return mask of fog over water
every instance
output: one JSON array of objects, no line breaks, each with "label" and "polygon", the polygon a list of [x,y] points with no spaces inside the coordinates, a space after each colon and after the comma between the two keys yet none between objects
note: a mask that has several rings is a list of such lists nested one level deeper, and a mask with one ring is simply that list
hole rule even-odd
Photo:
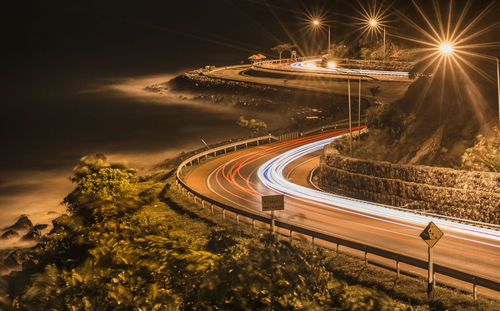
[{"label": "fog over water", "polygon": [[249,133],[235,125],[237,118],[242,115],[262,118],[276,126],[277,116],[252,113],[226,106],[220,106],[179,99],[179,94],[158,94],[144,90],[145,86],[171,79],[175,75],[157,75],[131,78],[93,80],[81,86],[44,98],[24,98],[11,106],[2,123],[4,128],[4,149],[0,156],[0,229],[10,225],[22,214],[28,214],[34,223],[47,223],[65,211],[60,202],[75,186],[68,180],[72,173],[72,168],[83,155],[99,152],[106,154],[111,161],[126,161],[131,166],[147,172],[148,168],[164,159],[174,157],[180,152],[202,147],[201,138],[211,143]]},{"label": "fog over water", "polygon": [[[74,186],[67,180],[79,158],[89,153],[102,152],[113,160],[127,160],[131,166],[145,169],[157,161],[175,156],[178,152],[202,147],[201,138],[210,143],[247,133],[236,126],[238,116],[256,117],[260,115],[228,108],[179,100],[177,94],[160,95],[146,92],[142,89],[149,83],[166,81],[176,73],[208,65],[222,66],[239,63],[257,52],[270,52],[269,48],[285,40],[284,31],[265,5],[236,1],[161,1],[157,2],[123,1],[70,1],[38,2],[9,1],[0,11],[4,34],[3,39],[2,76],[0,103],[0,228],[10,225],[20,214],[28,214],[34,223],[46,223],[65,210],[59,203]],[[280,116],[259,116],[275,124]],[[256,32],[255,24],[262,24]]]}]

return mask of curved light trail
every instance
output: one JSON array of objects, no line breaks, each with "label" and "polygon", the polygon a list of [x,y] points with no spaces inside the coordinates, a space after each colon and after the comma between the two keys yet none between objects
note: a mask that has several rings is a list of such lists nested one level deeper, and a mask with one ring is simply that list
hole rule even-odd
[{"label": "curved light trail", "polygon": [[500,277],[500,232],[402,211],[384,205],[356,200],[317,191],[308,183],[308,173],[317,165],[321,147],[347,132],[345,129],[286,141],[272,143],[230,153],[202,163],[192,168],[185,177],[185,181],[193,190],[214,200],[240,208],[261,211],[261,196],[279,193],[285,194],[285,210],[276,212],[277,219],[284,219],[321,230],[337,236],[423,259],[427,258],[426,244],[419,238],[419,234],[431,219],[446,233],[435,249],[435,262],[466,272],[478,274],[493,279]]},{"label": "curved light trail", "polygon": [[[500,232],[495,230],[488,229],[450,221],[439,218],[416,214],[393,209],[388,206],[381,205],[359,200],[355,200],[297,185],[287,180],[283,173],[285,168],[293,162],[302,157],[319,150],[341,136],[336,136],[297,147],[269,160],[258,169],[258,176],[262,183],[267,187],[277,192],[293,198],[307,202],[314,202],[328,208],[348,210],[356,214],[386,222],[413,228],[420,228],[426,225],[431,221],[435,222],[440,228],[445,230],[448,236],[466,240],[472,240],[449,234],[450,231],[457,232],[466,232],[470,235],[491,239],[500,242]],[[500,249],[500,245],[479,241],[474,242],[491,246]]]},{"label": "curved light trail", "polygon": [[321,62],[321,59],[314,59],[293,63],[290,66],[296,69],[304,71],[320,72],[331,73],[354,74],[361,75],[380,75],[395,76],[399,76],[407,78],[410,74],[408,72],[388,71],[362,69],[335,68],[327,68],[316,66],[316,63]]}]

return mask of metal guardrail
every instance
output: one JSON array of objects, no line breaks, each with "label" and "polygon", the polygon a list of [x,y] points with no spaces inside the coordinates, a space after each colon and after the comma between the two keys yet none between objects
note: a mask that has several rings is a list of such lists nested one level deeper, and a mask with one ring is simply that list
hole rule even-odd
[{"label": "metal guardrail", "polygon": [[184,167],[188,165],[188,164],[192,166],[195,160],[199,163],[201,158],[206,158],[210,155],[216,157],[218,152],[222,152],[227,153],[227,150],[233,149],[236,151],[239,146],[243,146],[248,147],[248,145],[254,143],[258,145],[262,142],[271,142],[271,140],[277,141],[280,140],[276,137],[271,135],[266,135],[268,136],[263,136],[249,139],[236,142],[213,148],[190,157],[182,162],[178,167],[177,172],[177,179],[180,179],[180,175]]},{"label": "metal guardrail", "polygon": [[[292,68],[281,68],[273,67],[272,64],[289,63],[310,60],[319,60],[323,58],[320,56],[310,56],[312,57],[307,57],[272,60],[267,60],[255,62],[252,64],[251,68],[255,70],[286,73],[287,74],[297,74],[300,72]],[[401,69],[403,62],[387,62],[375,60],[366,60],[344,59],[337,59],[338,63],[347,66],[353,66],[358,67],[361,69],[370,69],[377,68],[382,71],[393,70],[408,70],[407,66]],[[350,72],[349,73],[337,71],[338,72],[326,72],[323,70],[308,69],[308,73],[327,77],[328,76],[345,76],[350,77],[352,76],[370,79],[378,81],[380,77],[395,77],[384,73],[369,73],[371,74]],[[393,81],[391,78],[386,81]],[[384,68],[379,68],[377,66],[381,66]],[[393,67],[389,66],[390,63]]]},{"label": "metal guardrail", "polygon": [[[215,156],[223,151],[225,154],[229,150],[243,146],[247,147],[251,144],[259,144],[278,140],[275,136],[270,135],[250,139],[214,148],[193,156],[187,159],[178,166],[176,178],[177,185],[185,191],[187,196],[192,195],[194,202],[198,198],[204,207],[206,202],[210,203],[213,214],[213,206],[220,207],[224,216],[226,211],[233,212],[236,216],[236,221],[239,222],[239,216],[243,216],[252,220],[252,226],[255,227],[255,221],[271,225],[271,219],[268,215],[252,210],[241,209],[219,202],[201,194],[190,188],[182,181],[181,176],[182,170],[188,165],[192,165],[196,162],[199,163],[201,158],[206,158],[210,155]],[[364,252],[365,256],[365,264],[367,261],[367,255],[371,254],[395,261],[395,268],[398,274],[400,273],[399,264],[402,263],[415,267],[423,269],[427,269],[428,265],[427,261],[397,253],[392,251],[351,240],[346,239],[317,229],[302,225],[295,224],[291,222],[275,219],[275,226],[290,231],[290,239],[293,239],[293,231],[311,237],[314,244],[314,239],[324,240],[337,245],[337,252],[339,245]],[[500,282],[483,277],[464,272],[438,264],[434,264],[434,272],[449,277],[465,282],[469,283],[473,285],[472,292],[475,300],[477,296],[477,286],[481,286],[495,291],[500,292]]]},{"label": "metal guardrail", "polygon": [[[403,207],[393,206],[375,202],[370,202],[362,200],[349,197],[349,201],[350,200],[363,203],[367,203],[380,206],[386,208],[424,216],[432,217],[446,220],[450,221],[469,225],[496,230],[500,230],[500,225],[487,223],[471,220],[465,219],[449,216],[437,214],[425,211],[417,210]],[[318,186],[318,185],[314,183],[312,179],[316,170],[320,167],[316,167],[309,175],[309,181],[312,186],[316,189],[320,191],[325,191]],[[342,196],[340,193],[338,196]]]}]

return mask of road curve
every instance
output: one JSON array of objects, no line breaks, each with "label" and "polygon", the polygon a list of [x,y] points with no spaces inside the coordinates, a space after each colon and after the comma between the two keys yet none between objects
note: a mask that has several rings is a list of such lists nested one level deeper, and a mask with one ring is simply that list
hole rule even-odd
[{"label": "road curve", "polygon": [[277,212],[277,217],[322,230],[344,238],[425,260],[427,255],[426,245],[418,236],[429,220],[433,220],[445,231],[445,235],[434,249],[435,263],[494,280],[500,280],[500,232],[427,218],[418,215],[391,210],[376,205],[322,193],[311,195],[313,187],[307,182],[310,169],[318,163],[318,151],[326,144],[346,130],[319,134],[294,140],[273,143],[227,154],[193,167],[184,177],[186,184],[198,193],[223,203],[245,209],[260,210],[260,195],[282,193],[286,195],[285,211]]},{"label": "road curve", "polygon": [[[347,95],[347,83],[344,76],[339,79],[324,79],[315,75],[312,76],[305,73],[296,73],[295,76],[275,74],[267,76],[257,76],[244,74],[252,67],[248,65],[243,65],[239,66],[233,66],[218,68],[209,72],[203,72],[206,76],[219,79],[276,86],[296,89],[340,95]],[[383,102],[391,102],[403,97],[407,90],[410,84],[409,82],[400,82],[392,81],[388,82],[378,81],[362,81],[362,96],[368,99],[372,97],[370,89],[379,87],[380,92],[376,97]],[[357,94],[357,78],[352,78],[351,85],[351,91],[353,95]]]}]

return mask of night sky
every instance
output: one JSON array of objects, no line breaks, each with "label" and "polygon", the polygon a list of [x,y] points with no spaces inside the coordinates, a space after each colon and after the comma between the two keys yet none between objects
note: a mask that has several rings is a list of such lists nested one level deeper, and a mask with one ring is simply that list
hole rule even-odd
[{"label": "night sky", "polygon": [[[336,0],[311,1],[285,0],[266,1],[260,0],[228,0],[188,1],[9,1],[2,11],[4,52],[8,55],[1,60],[14,86],[20,84],[18,79],[26,80],[25,72],[36,77],[59,79],[61,73],[70,74],[72,79],[86,78],[98,75],[122,75],[174,71],[210,64],[221,65],[238,63],[254,52],[272,54],[269,48],[281,42],[296,40],[304,50],[310,50],[310,43],[316,39],[326,40],[325,33],[308,33],[305,28],[307,13],[324,16],[324,21],[331,21],[334,26],[332,40],[349,39],[356,30],[352,23],[352,17],[360,15],[355,10],[360,7],[356,1]],[[411,34],[411,29],[399,20],[396,13],[389,16],[391,32]],[[409,16],[416,15],[410,1],[385,1],[399,11]],[[471,12],[484,7],[486,1],[475,1]],[[465,1],[454,1],[457,12]],[[496,15],[493,11],[487,22],[496,22]],[[430,5],[431,1],[423,1],[424,4]],[[360,1],[364,6],[369,1]]]}]

